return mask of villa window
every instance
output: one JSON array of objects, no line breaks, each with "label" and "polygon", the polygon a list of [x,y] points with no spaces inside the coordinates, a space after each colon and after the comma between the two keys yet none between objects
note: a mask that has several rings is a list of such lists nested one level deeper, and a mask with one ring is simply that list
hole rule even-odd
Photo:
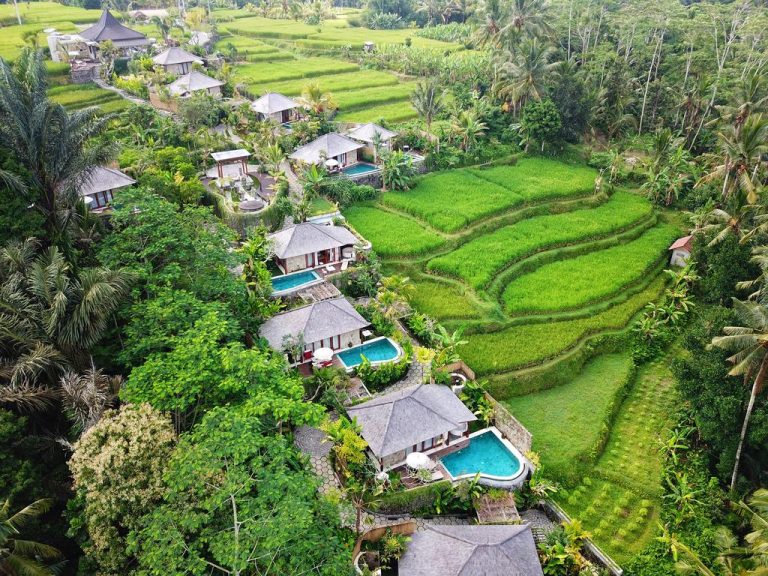
[{"label": "villa window", "polygon": [[434,438],[431,438],[422,442],[422,451],[425,451],[432,448],[434,445]]}]

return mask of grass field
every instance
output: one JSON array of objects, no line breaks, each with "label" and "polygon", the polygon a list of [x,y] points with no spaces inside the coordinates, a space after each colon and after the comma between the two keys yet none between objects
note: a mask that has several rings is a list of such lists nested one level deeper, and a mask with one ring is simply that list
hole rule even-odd
[{"label": "grass field", "polygon": [[81,84],[79,85],[68,85],[56,86],[49,89],[48,94],[55,101],[72,110],[84,108],[91,106],[98,106],[106,113],[113,113],[121,111],[132,104],[113,91],[100,88],[94,84]]},{"label": "grass field", "polygon": [[585,459],[597,441],[604,421],[619,391],[626,383],[632,372],[632,360],[628,354],[607,354],[598,357],[587,363],[577,378],[559,387],[524,396],[517,397],[505,403],[510,410],[528,429],[533,434],[534,442],[533,449],[539,453],[543,464],[549,473],[568,470],[576,460]]},{"label": "grass field", "polygon": [[465,320],[481,318],[485,312],[482,305],[470,295],[468,290],[460,285],[444,281],[430,279],[422,276],[411,279],[416,289],[415,293],[410,302],[416,309],[433,317],[444,319],[460,319]]},{"label": "grass field", "polygon": [[373,206],[361,205],[351,207],[345,210],[345,216],[357,231],[373,243],[378,253],[384,256],[415,254],[424,253],[435,249],[443,243],[444,239],[436,233],[423,226],[418,222],[386,211]]},{"label": "grass field", "polygon": [[651,229],[632,242],[576,257],[547,264],[514,280],[506,287],[503,296],[506,311],[511,314],[530,312],[557,311],[578,308],[613,295],[630,284],[641,280],[666,253],[668,247],[679,232],[674,226],[663,225]]},{"label": "grass field", "polygon": [[[552,160],[537,158],[521,159],[515,166],[505,166],[487,170],[464,169],[431,174],[421,178],[414,189],[408,192],[385,194],[384,203],[425,220],[434,227],[445,232],[454,232],[474,222],[528,202],[535,202],[548,199],[584,195],[592,191],[595,174],[592,170],[580,167],[575,169],[573,176],[569,177],[570,166]],[[488,178],[489,173],[498,182],[493,182]]]},{"label": "grass field", "polygon": [[484,287],[497,272],[509,264],[542,250],[573,243],[599,238],[638,222],[652,212],[651,204],[642,197],[624,192],[618,192],[606,203],[596,208],[535,217],[507,226],[468,242],[449,254],[435,258],[428,263],[427,270],[459,278],[476,288]]}]

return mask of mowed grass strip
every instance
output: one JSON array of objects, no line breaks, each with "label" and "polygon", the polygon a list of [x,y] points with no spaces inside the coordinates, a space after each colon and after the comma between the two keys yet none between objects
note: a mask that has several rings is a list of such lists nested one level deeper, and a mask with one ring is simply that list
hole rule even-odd
[{"label": "mowed grass strip", "polygon": [[398,78],[386,72],[365,70],[349,73],[318,77],[313,79],[303,78],[284,81],[271,81],[249,85],[255,90],[260,93],[271,91],[291,96],[300,95],[307,84],[311,82],[317,82],[323,91],[330,91],[337,99],[342,91],[354,91],[374,87],[383,87],[382,92],[386,92],[398,84]]},{"label": "mowed grass strip", "polygon": [[611,296],[630,284],[641,279],[665,253],[670,243],[678,234],[679,230],[673,225],[662,225],[651,229],[635,240],[626,244],[545,265],[533,272],[519,277],[510,283],[504,290],[503,299],[505,310],[511,314],[535,312],[568,310],[580,307]]},{"label": "mowed grass strip", "polygon": [[592,316],[577,319],[511,326],[500,331],[467,335],[468,343],[461,348],[461,356],[476,373],[480,375],[509,372],[529,366],[557,356],[576,345],[581,340],[589,335],[605,331],[616,331],[625,328],[632,318],[648,303],[657,299],[661,293],[664,286],[664,278],[658,277],[647,288],[623,302]]},{"label": "mowed grass strip", "polygon": [[383,197],[383,202],[387,205],[394,207],[424,220],[439,230],[447,232],[454,232],[471,223],[501,210],[522,204],[524,201],[522,197],[501,186],[484,181],[467,170],[460,169],[430,174],[419,179],[416,186],[408,192],[388,192]]},{"label": "mowed grass strip", "polygon": [[321,76],[356,71],[359,65],[329,58],[315,57],[295,60],[288,64],[284,62],[249,64],[238,65],[235,69],[236,79],[249,85],[256,85],[275,81],[302,78],[315,78]]},{"label": "mowed grass strip", "polygon": [[375,251],[384,256],[392,256],[425,253],[438,247],[444,242],[443,238],[433,231],[421,225],[415,221],[371,206],[359,205],[345,209],[344,214],[355,229],[364,237],[371,242]]},{"label": "mowed grass strip", "polygon": [[544,467],[556,477],[561,470],[566,475],[575,460],[585,460],[599,438],[602,425],[618,392],[626,383],[632,371],[633,362],[629,354],[607,354],[598,357],[587,363],[577,377],[565,384],[554,388],[514,398],[504,403],[513,415],[524,424],[533,435],[534,441],[533,448],[540,454]]},{"label": "mowed grass strip", "polygon": [[427,270],[462,279],[476,289],[487,285],[498,272],[508,265],[542,250],[573,243],[593,240],[625,228],[651,214],[652,206],[645,198],[625,192],[616,192],[609,201],[595,208],[534,217],[499,229],[487,235],[479,237],[463,245],[451,253],[435,258],[428,263]]},{"label": "mowed grass strip", "polygon": [[542,158],[522,158],[514,166],[498,166],[485,169],[471,169],[472,173],[485,180],[506,188],[521,196],[528,202],[560,197],[566,197],[593,192],[596,173],[593,169],[583,166],[570,165],[553,160]]}]

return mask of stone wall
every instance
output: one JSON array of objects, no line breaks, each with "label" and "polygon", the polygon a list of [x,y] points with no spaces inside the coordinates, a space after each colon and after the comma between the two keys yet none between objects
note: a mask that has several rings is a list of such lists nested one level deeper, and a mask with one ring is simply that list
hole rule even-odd
[{"label": "stone wall", "polygon": [[532,435],[505,407],[495,400],[487,393],[486,397],[490,401],[494,411],[495,425],[523,455],[531,451],[532,444]]}]

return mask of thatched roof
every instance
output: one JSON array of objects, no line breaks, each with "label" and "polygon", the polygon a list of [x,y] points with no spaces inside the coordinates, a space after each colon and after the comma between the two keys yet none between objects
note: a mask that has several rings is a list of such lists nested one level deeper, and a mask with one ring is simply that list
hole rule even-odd
[{"label": "thatched roof", "polygon": [[120,171],[115,169],[101,166],[97,166],[88,171],[77,190],[81,196],[88,196],[109,190],[113,190],[133,185],[136,181]]},{"label": "thatched roof", "polygon": [[274,255],[282,259],[289,258],[345,246],[354,245],[359,242],[358,238],[343,226],[324,225],[308,222],[303,222],[269,235]]},{"label": "thatched roof", "polygon": [[118,45],[131,44],[145,44],[149,42],[145,35],[139,32],[122,25],[107,9],[104,9],[100,18],[94,25],[79,33],[82,38],[95,42],[101,42],[109,40],[114,42]]},{"label": "thatched roof", "polygon": [[266,115],[277,113],[284,111],[298,108],[298,103],[291,99],[279,93],[267,93],[256,100],[250,105],[253,111]]}]

